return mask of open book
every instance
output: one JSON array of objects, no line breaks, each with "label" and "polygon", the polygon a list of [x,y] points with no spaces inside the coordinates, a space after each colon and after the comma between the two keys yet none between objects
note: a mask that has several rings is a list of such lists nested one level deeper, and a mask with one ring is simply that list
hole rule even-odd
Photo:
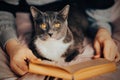
[{"label": "open book", "polygon": [[29,72],[32,73],[44,75],[51,76],[59,78],[62,78],[66,80],[78,80],[85,79],[99,75],[102,75],[100,74],[111,72],[116,70],[116,64],[113,62],[111,62],[105,59],[94,59],[96,60],[92,60],[84,62],[80,62],[80,63],[68,66],[62,66],[53,64],[45,63],[43,62],[45,61],[35,62],[35,63],[33,62],[29,63]]}]

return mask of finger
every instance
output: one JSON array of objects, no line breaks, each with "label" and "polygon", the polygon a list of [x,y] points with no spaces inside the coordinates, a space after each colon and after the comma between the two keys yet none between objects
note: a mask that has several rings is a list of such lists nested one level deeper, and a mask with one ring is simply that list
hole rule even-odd
[{"label": "finger", "polygon": [[104,46],[103,50],[104,58],[109,59],[107,60],[111,60],[110,55],[111,53],[110,46],[111,48],[110,43],[106,42],[105,42],[103,46]]},{"label": "finger", "polygon": [[33,62],[31,63],[36,63],[37,64],[41,63],[42,60],[40,59],[34,59],[29,61]]},{"label": "finger", "polygon": [[94,57],[92,58],[99,58],[100,56],[101,51],[100,44],[98,41],[95,41],[94,44],[95,51],[96,53]]},{"label": "finger", "polygon": [[12,70],[17,74],[20,75],[24,75],[26,72],[22,70],[21,70],[19,66],[16,65],[18,64],[12,63],[10,65]]},{"label": "finger", "polygon": [[113,45],[113,48],[111,44],[111,46],[109,56],[109,57],[111,60],[111,61],[115,60],[115,58],[117,54],[116,55],[117,51],[116,49]]},{"label": "finger", "polygon": [[[20,63],[16,65],[22,70],[22,71],[27,72],[28,70],[27,62],[26,62],[23,60],[18,62]],[[22,65],[21,66],[21,64],[22,64]]]},{"label": "finger", "polygon": [[35,61],[39,59],[31,52],[30,52],[27,58],[31,61]]}]

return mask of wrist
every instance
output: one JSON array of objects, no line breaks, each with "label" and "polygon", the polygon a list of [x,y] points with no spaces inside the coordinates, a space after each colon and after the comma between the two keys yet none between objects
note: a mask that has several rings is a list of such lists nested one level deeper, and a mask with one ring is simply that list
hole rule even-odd
[{"label": "wrist", "polygon": [[111,36],[111,33],[105,28],[101,27],[98,29],[98,33],[105,34],[107,33],[108,34]]},{"label": "wrist", "polygon": [[109,32],[111,36],[112,30],[112,25],[110,23],[104,22],[97,22],[97,26],[98,24],[99,28],[102,28],[106,30],[108,31],[106,32]]},{"label": "wrist", "polygon": [[9,56],[15,53],[13,53],[13,52],[16,47],[16,46],[20,45],[20,44],[17,39],[11,39],[7,41],[5,48]]},{"label": "wrist", "polygon": [[99,38],[101,40],[111,39],[111,35],[109,31],[104,28],[99,28],[97,34],[96,33],[96,38]]}]

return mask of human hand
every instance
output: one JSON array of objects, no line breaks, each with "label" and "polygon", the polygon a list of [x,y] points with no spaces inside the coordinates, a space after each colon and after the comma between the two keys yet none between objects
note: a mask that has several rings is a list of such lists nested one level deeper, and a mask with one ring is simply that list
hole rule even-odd
[{"label": "human hand", "polygon": [[[100,28],[97,33],[94,41],[94,46],[96,53],[96,55],[92,58],[100,58],[101,56],[101,55],[105,56],[103,57],[111,61],[116,61],[116,62],[120,60],[120,52],[119,54],[118,49],[115,43],[111,37],[110,33],[105,29],[104,28]],[[103,54],[101,54],[102,52]]]},{"label": "human hand", "polygon": [[11,40],[9,40],[6,45],[6,49],[8,54],[9,54],[10,58],[10,66],[13,71],[17,74],[19,75],[23,75],[28,72],[28,66],[26,60],[32,61],[33,60],[37,60],[37,59],[33,54],[31,50],[26,46],[19,43],[17,40],[13,39]]}]

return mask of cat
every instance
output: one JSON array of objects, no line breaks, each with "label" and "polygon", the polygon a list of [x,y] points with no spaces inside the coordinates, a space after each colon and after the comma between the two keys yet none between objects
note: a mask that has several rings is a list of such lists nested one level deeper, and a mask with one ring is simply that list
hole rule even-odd
[{"label": "cat", "polygon": [[85,14],[80,12],[77,8],[73,6],[73,7],[70,8],[70,5],[66,5],[62,10],[58,11],[49,11],[43,12],[39,10],[33,6],[31,6],[30,11],[31,9],[31,14],[33,18],[34,24],[34,33],[32,39],[33,39],[29,45],[33,47],[31,48],[36,56],[39,58],[48,60],[57,62],[62,61],[69,62],[73,60],[78,54],[82,54],[83,50],[84,52],[83,40],[84,42],[85,31],[88,26],[88,22]]}]

